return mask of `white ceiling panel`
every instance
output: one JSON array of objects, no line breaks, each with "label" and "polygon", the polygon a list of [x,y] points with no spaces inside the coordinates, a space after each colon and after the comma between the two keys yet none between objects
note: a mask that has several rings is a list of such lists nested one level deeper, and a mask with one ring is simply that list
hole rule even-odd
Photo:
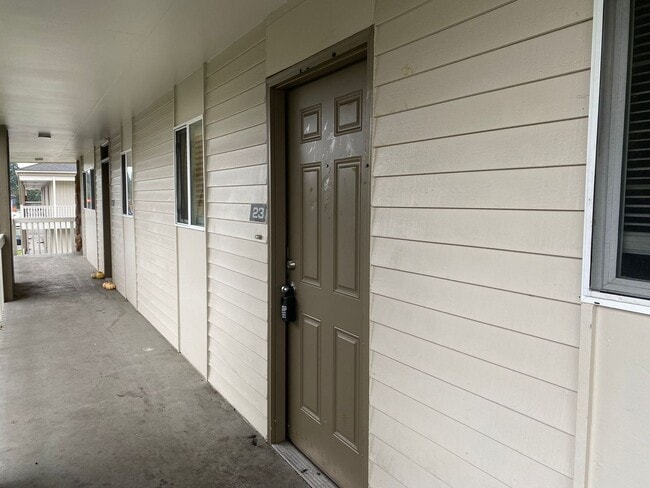
[{"label": "white ceiling panel", "polygon": [[[0,123],[9,128],[11,160],[29,162],[39,158],[51,161],[75,161],[90,138],[97,140],[107,135],[124,113],[137,113],[226,47],[263,20],[286,0],[0,0]],[[37,139],[37,131],[51,131],[52,139]]]}]

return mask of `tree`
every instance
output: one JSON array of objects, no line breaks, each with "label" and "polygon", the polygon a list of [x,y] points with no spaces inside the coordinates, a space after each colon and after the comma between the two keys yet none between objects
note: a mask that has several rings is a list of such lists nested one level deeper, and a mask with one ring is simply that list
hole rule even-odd
[{"label": "tree", "polygon": [[9,168],[10,189],[10,193],[11,197],[13,197],[16,202],[19,202],[19,181],[17,176],[16,171],[18,167],[17,163],[10,163]]}]

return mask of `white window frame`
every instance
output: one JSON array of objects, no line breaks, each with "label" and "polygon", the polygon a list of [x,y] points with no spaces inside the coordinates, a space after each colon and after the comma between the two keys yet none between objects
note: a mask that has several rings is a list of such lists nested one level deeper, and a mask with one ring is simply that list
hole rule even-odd
[{"label": "white window frame", "polygon": [[[124,211],[125,207],[128,209],[128,189],[123,186],[127,183],[126,174],[126,166],[123,162],[123,158],[130,155],[131,161],[131,166],[133,169],[133,158],[132,149],[130,148],[120,153],[121,182],[122,211],[122,216],[129,218],[134,218],[134,207],[132,214],[128,214],[128,210],[126,212]],[[134,202],[133,182],[133,172],[132,170],[131,183],[131,188],[133,200]]]},{"label": "white window frame", "polygon": [[594,0],[594,10],[592,40],[592,48],[588,134],[585,201],[582,276],[582,303],[592,304],[649,315],[650,315],[650,299],[625,296],[610,292],[605,292],[591,288],[592,248],[594,233],[593,225],[597,146],[601,81],[604,19],[604,0]]},{"label": "white window frame", "polygon": [[[185,228],[189,228],[202,231],[205,231],[207,220],[207,203],[206,176],[205,153],[206,146],[205,141],[205,125],[203,122],[203,115],[200,115],[178,125],[173,128],[174,140],[174,191],[175,195],[174,204],[174,217],[176,226]],[[202,153],[203,192],[204,222],[203,226],[192,224],[191,168],[190,159],[189,127],[199,121],[201,122],[201,131],[203,148]],[[187,145],[186,143],[187,171],[188,223],[178,222],[178,194],[176,190],[177,167],[176,146],[176,133],[181,129],[186,129]]]}]

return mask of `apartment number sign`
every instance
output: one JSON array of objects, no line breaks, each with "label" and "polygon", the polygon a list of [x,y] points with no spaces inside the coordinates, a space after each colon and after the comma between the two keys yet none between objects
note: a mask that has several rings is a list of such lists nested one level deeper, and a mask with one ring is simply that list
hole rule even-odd
[{"label": "apartment number sign", "polygon": [[267,204],[251,204],[250,211],[250,216],[249,220],[255,222],[260,222],[264,223],[267,219]]}]

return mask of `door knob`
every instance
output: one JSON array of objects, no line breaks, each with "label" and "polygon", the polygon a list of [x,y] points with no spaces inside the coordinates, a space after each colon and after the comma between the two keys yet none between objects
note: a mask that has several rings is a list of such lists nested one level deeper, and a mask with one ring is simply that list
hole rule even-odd
[{"label": "door knob", "polygon": [[295,270],[296,268],[296,261],[291,259],[287,261],[286,266],[287,270]]}]

